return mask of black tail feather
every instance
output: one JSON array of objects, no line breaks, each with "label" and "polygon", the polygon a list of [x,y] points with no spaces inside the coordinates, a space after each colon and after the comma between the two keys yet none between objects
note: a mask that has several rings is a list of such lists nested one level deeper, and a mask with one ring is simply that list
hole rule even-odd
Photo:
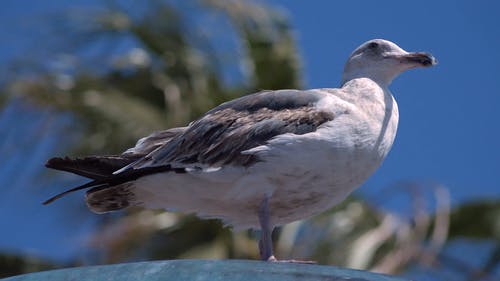
[{"label": "black tail feather", "polygon": [[96,179],[92,181],[76,187],[65,191],[54,196],[42,203],[45,205],[52,203],[52,202],[73,192],[89,188],[93,188],[92,191],[96,191],[96,188],[101,189],[112,187],[123,183],[135,180],[140,177],[151,174],[155,173],[172,171],[176,173],[183,173],[186,171],[182,168],[173,168],[169,165],[164,166],[148,167],[145,168],[126,170],[118,174],[111,174],[104,178]]},{"label": "black tail feather", "polygon": [[108,156],[90,156],[88,157],[72,159],[68,157],[63,158],[59,157],[52,158],[47,161],[45,165],[46,167],[58,170],[69,172],[95,180],[107,178],[114,172],[122,168],[136,160],[136,157]]}]

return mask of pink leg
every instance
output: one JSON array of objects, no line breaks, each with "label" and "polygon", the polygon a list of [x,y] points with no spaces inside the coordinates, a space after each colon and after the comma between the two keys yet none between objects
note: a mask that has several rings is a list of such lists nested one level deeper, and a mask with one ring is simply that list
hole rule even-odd
[{"label": "pink leg", "polygon": [[259,248],[261,260],[265,261],[274,262],[296,263],[309,264],[314,264],[317,262],[311,261],[285,260],[278,260],[274,257],[273,252],[272,234],[274,227],[270,223],[269,198],[266,196],[261,203],[259,207],[258,214],[259,221],[261,228],[261,237],[259,241]]},{"label": "pink leg", "polygon": [[273,255],[273,251],[272,234],[273,228],[270,223],[269,198],[266,196],[261,203],[259,207],[258,213],[259,221],[261,228],[261,237],[259,241],[259,247],[261,259],[265,261],[269,261],[276,260]]}]

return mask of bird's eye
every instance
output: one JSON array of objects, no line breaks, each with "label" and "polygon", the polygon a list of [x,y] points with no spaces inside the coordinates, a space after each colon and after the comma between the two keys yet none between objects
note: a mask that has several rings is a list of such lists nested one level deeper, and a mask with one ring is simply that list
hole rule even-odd
[{"label": "bird's eye", "polygon": [[370,49],[374,49],[378,48],[379,44],[375,42],[372,42],[368,44],[368,48]]}]

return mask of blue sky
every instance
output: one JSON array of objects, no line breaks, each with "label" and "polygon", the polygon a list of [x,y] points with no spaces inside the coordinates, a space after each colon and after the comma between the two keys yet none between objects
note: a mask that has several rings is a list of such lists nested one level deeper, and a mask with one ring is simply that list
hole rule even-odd
[{"label": "blue sky", "polygon": [[[291,19],[303,60],[307,88],[338,87],[344,62],[352,50],[364,41],[374,38],[390,39],[408,51],[425,51],[433,53],[440,63],[436,67],[409,71],[395,80],[391,88],[399,105],[400,121],[398,133],[394,147],[382,167],[360,190],[360,194],[376,194],[384,188],[401,180],[411,180],[441,183],[450,189],[454,203],[480,198],[500,197],[498,182],[500,153],[500,129],[497,111],[500,100],[500,16],[500,1],[422,1],[410,4],[400,1],[304,1],[270,0],[269,3],[281,6]],[[0,247],[59,258],[70,256],[79,247],[60,247],[61,242],[70,245],[89,227],[89,222],[74,225],[71,229],[60,229],[57,224],[62,215],[37,203],[52,191],[44,191],[34,197],[27,194],[26,185],[37,185],[36,180],[15,181],[16,190],[9,193],[0,203]],[[19,56],[33,44],[32,36],[38,32],[36,22],[49,12],[60,11],[70,7],[95,5],[99,1],[20,1],[8,0],[2,2],[0,13],[0,65],[14,56]],[[36,165],[41,164],[49,151],[58,145],[55,137],[49,135],[42,139],[46,149],[33,158],[30,172],[35,175]],[[0,182],[9,182],[11,175],[21,175],[17,169],[6,170],[0,163]],[[20,122],[13,112],[0,114],[0,124]],[[20,134],[19,130],[7,128],[9,136]],[[62,205],[58,211],[71,209],[72,205]],[[5,227],[13,224],[17,227]]]}]

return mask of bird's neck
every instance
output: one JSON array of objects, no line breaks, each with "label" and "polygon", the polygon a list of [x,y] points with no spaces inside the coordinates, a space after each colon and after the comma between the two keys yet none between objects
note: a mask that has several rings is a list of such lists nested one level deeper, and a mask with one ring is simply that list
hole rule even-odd
[{"label": "bird's neck", "polygon": [[365,68],[361,69],[353,67],[346,65],[342,77],[342,86],[351,80],[361,78],[367,78],[373,81],[379,85],[383,89],[388,89],[388,87],[391,83],[394,78],[400,73],[394,69],[395,70],[387,71],[382,71],[381,69]]},{"label": "bird's neck", "polygon": [[364,78],[357,78],[346,81],[342,88],[341,92],[345,93],[344,100],[352,103],[371,120],[375,132],[379,132],[375,143],[373,143],[373,147],[377,152],[381,159],[385,158],[393,143],[397,129],[399,116],[397,104],[392,94],[387,85],[381,85],[372,79],[363,77]]},{"label": "bird's neck", "polygon": [[343,79],[341,85],[342,88],[346,87],[346,85],[353,84],[357,84],[361,83],[363,85],[370,85],[370,87],[374,87],[380,89],[386,94],[392,95],[389,89],[389,86],[390,82],[381,81],[381,80],[369,77],[364,76],[360,76],[358,77],[354,76],[353,78],[347,79]]}]

